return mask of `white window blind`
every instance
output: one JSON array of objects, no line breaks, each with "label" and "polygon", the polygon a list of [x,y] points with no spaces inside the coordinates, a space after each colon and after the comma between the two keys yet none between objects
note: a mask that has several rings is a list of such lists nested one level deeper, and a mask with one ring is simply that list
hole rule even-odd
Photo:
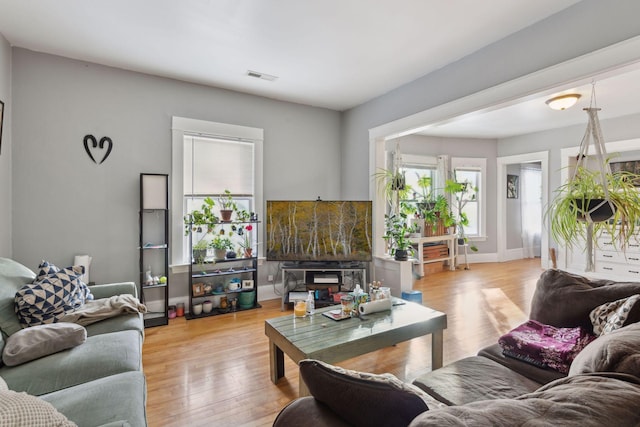
[{"label": "white window blind", "polygon": [[222,194],[227,190],[236,195],[253,195],[255,179],[254,172],[254,144],[252,143],[189,135],[184,136],[184,154],[183,159],[184,175],[183,190],[185,195],[211,195]]}]

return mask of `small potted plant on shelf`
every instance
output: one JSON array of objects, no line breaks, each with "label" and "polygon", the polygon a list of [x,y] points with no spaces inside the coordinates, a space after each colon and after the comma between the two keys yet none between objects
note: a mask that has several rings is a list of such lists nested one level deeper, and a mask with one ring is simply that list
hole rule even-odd
[{"label": "small potted plant on shelf", "polygon": [[212,232],[215,225],[220,222],[219,218],[214,214],[213,209],[215,202],[210,197],[206,197],[202,205],[200,210],[195,210],[184,216],[185,235],[189,235],[190,232],[202,232],[206,231],[208,233]]},{"label": "small potted plant on shelf", "polygon": [[253,218],[255,214],[253,212],[249,212],[245,210],[240,210],[236,212],[236,218],[238,222],[254,222]]},{"label": "small potted plant on shelf", "polygon": [[229,238],[219,234],[215,236],[209,244],[209,248],[210,247],[214,249],[214,253],[215,259],[222,260],[226,258],[226,254],[227,250],[233,249],[233,244]]},{"label": "small potted plant on shelf", "polygon": [[192,248],[193,262],[197,264],[202,264],[205,260],[207,252],[208,242],[203,238],[194,244]]},{"label": "small potted plant on shelf", "polygon": [[224,195],[218,196],[218,201],[220,205],[220,214],[223,222],[227,222],[231,221],[231,216],[233,212],[238,208],[233,198],[231,193],[229,189],[224,189]]},{"label": "small potted plant on shelf", "polygon": [[243,251],[246,258],[250,258],[252,255],[252,241],[250,233],[253,229],[253,226],[250,224],[239,226],[236,232],[241,237],[241,241],[239,245],[240,245]]},{"label": "small potted plant on shelf", "polygon": [[410,253],[413,254],[413,247],[409,239],[409,233],[411,232],[411,228],[407,225],[407,215],[404,213],[385,215],[385,233],[383,237],[387,243],[391,255],[393,255],[396,260],[401,261],[407,260]]}]

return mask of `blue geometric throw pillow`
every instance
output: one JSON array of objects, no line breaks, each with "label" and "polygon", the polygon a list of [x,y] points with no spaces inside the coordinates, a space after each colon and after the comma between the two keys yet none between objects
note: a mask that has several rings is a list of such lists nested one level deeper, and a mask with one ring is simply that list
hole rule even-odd
[{"label": "blue geometric throw pillow", "polygon": [[57,322],[65,313],[83,305],[87,299],[93,298],[87,287],[79,278],[84,272],[84,266],[74,266],[74,267],[62,269],[54,273],[47,274],[39,281],[24,286],[15,294],[15,310],[18,315],[21,325],[25,327]]},{"label": "blue geometric throw pillow", "polygon": [[[34,283],[40,281],[49,276],[57,273],[62,270],[50,262],[43,260],[39,266],[39,270],[38,275]],[[78,278],[78,289],[77,294],[75,298],[82,301],[82,305],[86,301],[95,299],[92,295],[88,286]],[[84,267],[78,266],[71,266],[73,267],[68,267],[64,270],[71,270],[78,271],[82,267],[84,272]]]}]

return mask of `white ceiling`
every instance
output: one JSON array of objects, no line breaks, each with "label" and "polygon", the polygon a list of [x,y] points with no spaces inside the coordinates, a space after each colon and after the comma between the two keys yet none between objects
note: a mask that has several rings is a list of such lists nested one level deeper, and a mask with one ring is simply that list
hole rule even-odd
[{"label": "white ceiling", "polygon": [[[594,76],[587,80],[556,88],[502,105],[496,105],[482,111],[478,111],[443,122],[431,124],[420,130],[419,134],[442,137],[501,138],[581,124],[586,126],[588,120],[587,115],[583,108],[594,106],[600,108],[598,115],[601,120],[616,117],[640,113],[640,84],[640,62]],[[576,93],[582,95],[574,107],[561,111],[553,110],[546,105],[547,100],[555,96],[570,93]],[[592,89],[595,89],[595,99],[592,100]]]},{"label": "white ceiling", "polygon": [[[461,58],[578,2],[573,0],[192,0],[0,0],[0,32],[14,46],[86,61],[294,102],[342,111],[377,97]],[[588,80],[571,87],[558,87],[543,93],[429,126],[421,132],[427,135],[457,137],[500,138],[587,122],[582,108],[589,105],[591,85]],[[635,66],[594,77],[602,119],[640,112],[640,84],[640,66]],[[552,111],[544,103],[550,96],[574,91],[583,95],[577,106],[565,111]],[[277,80],[269,81],[247,77],[248,69],[277,76]]]},{"label": "white ceiling", "polygon": [[[0,0],[0,32],[14,46],[131,70],[255,94],[277,99],[340,110],[351,108],[442,67],[578,2],[574,0],[214,0]],[[247,77],[247,69],[278,76],[273,82]]]}]

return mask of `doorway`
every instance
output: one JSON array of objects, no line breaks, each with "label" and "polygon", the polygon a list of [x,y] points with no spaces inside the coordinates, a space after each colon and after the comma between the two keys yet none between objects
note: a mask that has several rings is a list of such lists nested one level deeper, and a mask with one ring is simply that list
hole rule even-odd
[{"label": "doorway", "polygon": [[[498,200],[497,219],[498,261],[502,262],[527,257],[533,252],[539,254],[542,268],[548,268],[548,252],[549,246],[548,233],[543,232],[546,227],[544,221],[544,208],[548,203],[548,151],[511,156],[499,157],[497,161],[497,187]],[[537,218],[522,216],[523,209],[527,210],[526,202],[532,194],[525,194],[526,189],[522,182],[523,176],[523,166],[538,169],[541,189]],[[518,176],[516,194],[508,194],[508,175]],[[528,233],[523,233],[524,228],[523,220],[539,224],[540,230],[534,230],[539,225],[535,225]],[[535,248],[539,241],[539,249]],[[517,241],[523,242],[518,246]]]}]

